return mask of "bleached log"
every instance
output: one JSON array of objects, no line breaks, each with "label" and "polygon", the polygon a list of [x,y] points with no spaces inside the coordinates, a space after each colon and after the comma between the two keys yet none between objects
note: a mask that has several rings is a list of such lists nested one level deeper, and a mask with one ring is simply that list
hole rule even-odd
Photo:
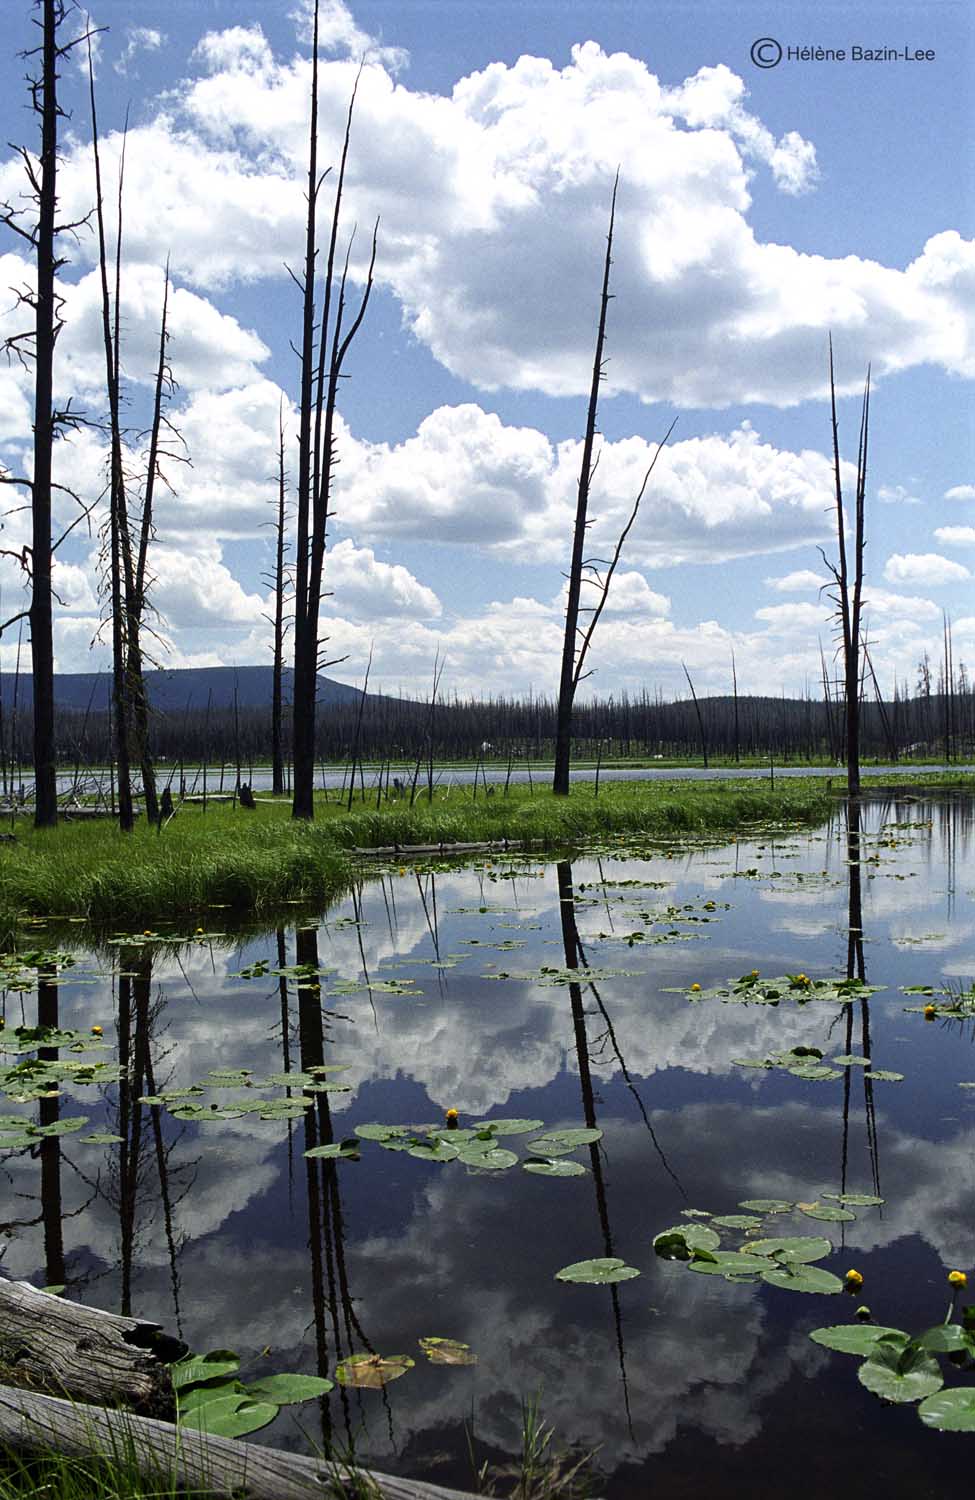
[{"label": "bleached log", "polygon": [[60,1298],[23,1282],[0,1279],[0,1356],[8,1367],[16,1370],[31,1383],[58,1390],[80,1401],[123,1403],[144,1411],[169,1412],[174,1402],[166,1362],[179,1358],[186,1348],[182,1342],[164,1334],[157,1324],[140,1319],[116,1315]]},{"label": "bleached log", "polygon": [[[341,1464],[296,1455],[250,1443],[195,1434],[152,1418],[72,1402],[0,1385],[0,1446],[31,1454],[57,1453],[89,1460],[100,1457],[136,1465],[144,1478],[194,1492],[204,1492],[213,1500],[329,1500],[361,1493],[353,1484],[353,1471]],[[356,1475],[371,1482],[381,1500],[475,1500],[470,1494],[432,1484],[359,1469]]]}]

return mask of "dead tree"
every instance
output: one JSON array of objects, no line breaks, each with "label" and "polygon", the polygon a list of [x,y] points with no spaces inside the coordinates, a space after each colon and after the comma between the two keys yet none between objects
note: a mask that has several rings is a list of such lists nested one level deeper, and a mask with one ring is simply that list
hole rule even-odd
[{"label": "dead tree", "polygon": [[271,735],[272,763],[272,791],[276,794],[284,794],[283,717],[283,654],[285,637],[289,627],[285,616],[286,593],[291,581],[286,564],[287,543],[286,538],[286,492],[287,480],[285,464],[284,416],[283,400],[279,413],[278,490],[274,525],[275,545],[275,561],[273,573],[264,579],[272,587],[274,602],[274,614],[264,616],[273,627],[272,712]]},{"label": "dead tree", "polygon": [[319,3],[315,0],[313,19],[312,70],[305,260],[303,278],[295,277],[303,298],[295,567],[294,660],[292,724],[294,779],[292,816],[311,820],[313,815],[317,673],[326,664],[320,660],[320,611],[323,594],[322,582],[334,467],[336,462],[334,425],[339,385],[345,358],[365,315],[373,283],[379,220],[374,227],[370,260],[358,309],[348,322],[347,289],[353,235],[349,241],[341,270],[337,269],[337,243],[356,89],[350,100],[339,167],[323,283],[321,317],[316,319],[317,215],[319,195],[326,176],[318,170],[318,63]]},{"label": "dead tree", "polygon": [[90,37],[88,41],[88,69],[96,195],[95,210],[99,251],[103,337],[109,417],[110,454],[109,477],[108,567],[112,649],[112,699],[115,736],[114,751],[117,766],[119,825],[123,831],[131,831],[134,823],[130,771],[130,725],[127,645],[131,634],[129,612],[134,589],[132,554],[122,453],[119,365],[120,343],[120,290],[124,146],[119,176],[115,268],[115,294],[114,317],[110,293],[92,55]]},{"label": "dead tree", "polygon": [[820,548],[823,560],[833,577],[836,592],[830,595],[836,606],[839,621],[844,672],[845,702],[845,729],[848,791],[852,797],[860,792],[861,617],[862,613],[864,535],[864,510],[868,441],[870,389],[870,371],[868,367],[862,402],[856,474],[854,506],[853,568],[851,580],[846,543],[846,527],[841,470],[832,343],[829,339],[829,365],[835,494],[838,542],[838,564],[831,563]]},{"label": "dead tree", "polygon": [[[585,544],[590,490],[598,459],[594,457],[599,385],[604,376],[604,348],[608,305],[612,295],[609,288],[616,201],[619,177],[617,173],[612,194],[591,385],[577,494],[577,503],[570,563],[556,723],[553,791],[554,795],[569,795],[572,710],[578,685],[584,676],[583,667],[596,625],[604,607],[625,540],[634,522],[651,473],[661,450],[673,429],[673,423],[655,453],[605,575],[599,572],[600,560],[585,560]],[[592,582],[599,594],[598,603],[589,609],[592,617],[586,630],[580,630],[581,594],[583,581]]]},{"label": "dead tree", "polygon": [[77,419],[69,403],[59,411],[53,403],[54,347],[63,324],[55,277],[66,261],[59,253],[59,239],[80,225],[57,222],[57,180],[58,121],[64,116],[57,99],[58,66],[83,36],[64,43],[58,39],[68,8],[64,0],[37,0],[42,43],[24,55],[29,59],[40,58],[40,74],[27,75],[32,109],[40,121],[41,151],[36,159],[25,147],[17,148],[27,176],[26,204],[0,203],[0,221],[28,244],[36,262],[36,289],[18,291],[19,304],[34,311],[33,328],[10,336],[6,351],[34,364],[34,420],[33,473],[30,479],[0,471],[0,479],[29,491],[32,511],[31,544],[16,555],[30,584],[30,607],[13,618],[30,617],[33,690],[33,755],[35,786],[35,826],[53,826],[57,819],[55,744],[52,560],[58,542],[52,541],[52,491],[59,488],[52,479],[53,446],[58,430],[75,425]]}]

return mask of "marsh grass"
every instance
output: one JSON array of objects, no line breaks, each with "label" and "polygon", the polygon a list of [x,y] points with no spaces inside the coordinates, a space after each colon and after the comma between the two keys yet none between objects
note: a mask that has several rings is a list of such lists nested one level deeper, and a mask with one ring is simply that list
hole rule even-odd
[{"label": "marsh grass", "polygon": [[824,780],[798,778],[779,781],[633,782],[603,784],[597,797],[592,783],[576,783],[569,798],[554,798],[548,789],[520,786],[474,797],[471,787],[436,788],[433,797],[361,803],[348,810],[334,799],[318,798],[314,823],[292,821],[288,799],[262,800],[254,812],[232,806],[185,804],[160,833],[144,821],[126,836],[108,821],[63,822],[55,829],[35,830],[25,818],[14,826],[17,843],[0,845],[0,925],[9,928],[24,914],[83,918],[99,926],[146,926],[160,920],[202,918],[210,906],[260,916],[290,902],[327,904],[356,878],[360,862],[349,850],[400,845],[509,841],[556,849],[614,835],[664,838],[729,832],[758,823],[804,824],[825,819],[833,800]]}]

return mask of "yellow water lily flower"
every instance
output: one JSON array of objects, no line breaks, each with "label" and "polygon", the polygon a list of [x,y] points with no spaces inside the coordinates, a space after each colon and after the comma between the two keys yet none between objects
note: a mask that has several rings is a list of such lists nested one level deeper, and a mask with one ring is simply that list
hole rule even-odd
[{"label": "yellow water lily flower", "polygon": [[446,1110],[445,1114],[446,1120],[457,1120],[459,1116],[459,1111],[455,1108],[451,1107]]},{"label": "yellow water lily flower", "polygon": [[103,1028],[99,1025],[92,1025],[91,1030],[92,1034],[96,1036],[103,1036]]},{"label": "yellow water lily flower", "polygon": [[853,1290],[857,1290],[863,1285],[864,1277],[857,1269],[850,1269],[846,1273],[844,1278],[848,1289]]},{"label": "yellow water lily flower", "polygon": [[956,1288],[963,1288],[967,1286],[967,1274],[961,1271],[956,1270],[952,1270],[948,1275],[949,1284]]},{"label": "yellow water lily flower", "polygon": [[701,992],[701,985],[695,981],[690,987],[691,992]]},{"label": "yellow water lily flower", "polygon": [[929,1003],[924,1008],[924,1017],[927,1022],[935,1019],[937,1013],[935,1005]]}]

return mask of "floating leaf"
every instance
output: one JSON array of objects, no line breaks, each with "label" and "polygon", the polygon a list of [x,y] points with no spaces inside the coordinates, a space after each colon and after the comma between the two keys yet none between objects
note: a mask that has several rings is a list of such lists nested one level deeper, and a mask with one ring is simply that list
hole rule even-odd
[{"label": "floating leaf", "polygon": [[823,1258],[830,1253],[833,1247],[830,1241],[825,1237],[793,1236],[791,1237],[765,1238],[746,1243],[741,1248],[743,1253],[763,1255],[795,1263],[810,1263]]},{"label": "floating leaf", "polygon": [[205,1355],[191,1354],[169,1366],[171,1382],[174,1390],[178,1392],[191,1386],[223,1378],[229,1375],[235,1375],[239,1368],[239,1357],[231,1350],[215,1350]]},{"label": "floating leaf", "polygon": [[529,1133],[542,1128],[545,1122],[535,1119],[528,1119],[510,1118],[512,1119],[488,1120],[475,1123],[474,1130],[485,1131],[489,1130],[498,1136],[514,1135]]},{"label": "floating leaf", "polygon": [[540,1175],[563,1178],[586,1175],[587,1169],[583,1164],[570,1158],[555,1159],[539,1158],[532,1157],[525,1160],[522,1164],[526,1171]]},{"label": "floating leaf", "polygon": [[358,1139],[348,1138],[337,1143],[330,1143],[312,1148],[302,1154],[307,1158],[338,1159],[358,1160],[360,1156]]},{"label": "floating leaf", "polygon": [[907,1403],[919,1401],[939,1390],[943,1383],[941,1373],[936,1360],[912,1340],[903,1346],[880,1341],[868,1358],[861,1363],[857,1377],[864,1386],[875,1394],[895,1403]]},{"label": "floating leaf", "polygon": [[932,1353],[949,1353],[960,1351],[975,1352],[975,1337],[959,1323],[943,1323],[934,1326],[918,1336],[916,1342],[925,1350]]},{"label": "floating leaf", "polygon": [[790,1201],[775,1199],[752,1199],[741,1201],[738,1206],[747,1210],[762,1214],[776,1214],[791,1211],[795,1205]]},{"label": "floating leaf", "polygon": [[516,1154],[503,1148],[497,1147],[486,1151],[469,1151],[463,1148],[459,1153],[459,1160],[469,1167],[487,1170],[501,1170],[509,1168],[518,1163],[518,1158]]},{"label": "floating leaf", "polygon": [[844,1283],[836,1276],[820,1268],[799,1263],[786,1262],[780,1266],[763,1271],[763,1280],[782,1289],[808,1293],[834,1294],[844,1290]]},{"label": "floating leaf", "polygon": [[570,1264],[556,1273],[556,1279],[567,1282],[605,1285],[635,1278],[641,1274],[638,1269],[628,1266],[620,1259],[616,1257],[592,1259]]},{"label": "floating leaf", "polygon": [[796,1207],[806,1216],[817,1220],[829,1222],[850,1222],[855,1221],[856,1215],[844,1208],[816,1201],[809,1203],[797,1203]]},{"label": "floating leaf", "polygon": [[842,1076],[841,1070],[832,1068],[824,1064],[802,1064],[791,1067],[786,1070],[793,1076],[810,1081],[824,1081]]},{"label": "floating leaf", "polygon": [[712,1220],[712,1224],[720,1228],[726,1228],[736,1230],[748,1231],[759,1228],[762,1220],[754,1215],[732,1215],[715,1216]]},{"label": "floating leaf", "polygon": [[692,1254],[683,1228],[678,1230],[669,1230],[656,1235],[651,1245],[656,1253],[661,1259],[670,1260],[690,1261]]},{"label": "floating leaf", "polygon": [[861,1356],[869,1355],[880,1339],[888,1339],[893,1343],[899,1341],[902,1348],[908,1341],[908,1335],[900,1330],[877,1325],[856,1323],[845,1325],[835,1325],[810,1331],[809,1337],[815,1342],[834,1351]]},{"label": "floating leaf", "polygon": [[47,1125],[31,1127],[31,1134],[42,1138],[58,1137],[74,1132],[84,1127],[90,1121],[88,1116],[78,1116],[60,1119]]},{"label": "floating leaf", "polygon": [[975,1388],[953,1388],[932,1394],[922,1401],[918,1409],[920,1418],[926,1425],[941,1431],[975,1432]]},{"label": "floating leaf", "polygon": [[864,1076],[874,1081],[904,1081],[905,1075],[899,1072],[888,1070],[869,1069]]},{"label": "floating leaf", "polygon": [[697,1255],[690,1261],[689,1270],[707,1274],[732,1275],[759,1274],[768,1269],[769,1261],[763,1257],[735,1252],[716,1252],[712,1254]]},{"label": "floating leaf", "polygon": [[419,1159],[443,1163],[455,1160],[460,1154],[459,1148],[442,1140],[436,1138],[430,1141],[418,1141],[408,1147],[410,1155]]},{"label": "floating leaf", "polygon": [[882,1197],[870,1194],[854,1193],[831,1194],[825,1193],[821,1197],[837,1201],[849,1206],[881,1206],[885,1201]]},{"label": "floating leaf", "polygon": [[390,1125],[375,1123],[369,1123],[355,1127],[355,1135],[362,1139],[384,1142],[390,1139],[408,1137],[412,1136],[414,1132],[410,1127],[401,1125]]},{"label": "floating leaf", "polygon": [[120,1143],[125,1139],[119,1135],[106,1132],[94,1133],[79,1138],[81,1143],[101,1145]]},{"label": "floating leaf", "polygon": [[666,1241],[669,1236],[680,1236],[691,1250],[715,1251],[720,1247],[720,1235],[709,1226],[699,1223],[690,1223],[685,1225],[670,1226],[662,1231],[654,1238],[653,1245],[656,1250],[658,1240]]},{"label": "floating leaf", "polygon": [[279,1407],[273,1403],[253,1400],[244,1393],[234,1393],[205,1402],[180,1417],[180,1426],[204,1432],[212,1436],[231,1438],[239,1437],[258,1430],[273,1421],[278,1414]]},{"label": "floating leaf", "polygon": [[262,1378],[245,1385],[245,1392],[251,1399],[272,1402],[278,1406],[296,1404],[320,1396],[333,1389],[333,1381],[310,1375],[283,1373]]},{"label": "floating leaf", "polygon": [[870,1059],[864,1056],[852,1054],[847,1054],[833,1057],[831,1060],[834,1064],[841,1066],[870,1066]]},{"label": "floating leaf", "polygon": [[418,1339],[420,1347],[431,1363],[458,1366],[469,1366],[477,1363],[477,1356],[472,1353],[468,1344],[452,1339],[431,1336]]},{"label": "floating leaf", "polygon": [[384,1356],[377,1354],[352,1354],[335,1367],[335,1378],[341,1385],[378,1389],[405,1374],[415,1363],[411,1357],[403,1355]]},{"label": "floating leaf", "polygon": [[601,1139],[603,1133],[600,1129],[579,1127],[547,1132],[544,1136],[536,1139],[530,1143],[533,1153],[537,1155],[553,1157],[567,1154],[583,1145],[592,1144]]}]

